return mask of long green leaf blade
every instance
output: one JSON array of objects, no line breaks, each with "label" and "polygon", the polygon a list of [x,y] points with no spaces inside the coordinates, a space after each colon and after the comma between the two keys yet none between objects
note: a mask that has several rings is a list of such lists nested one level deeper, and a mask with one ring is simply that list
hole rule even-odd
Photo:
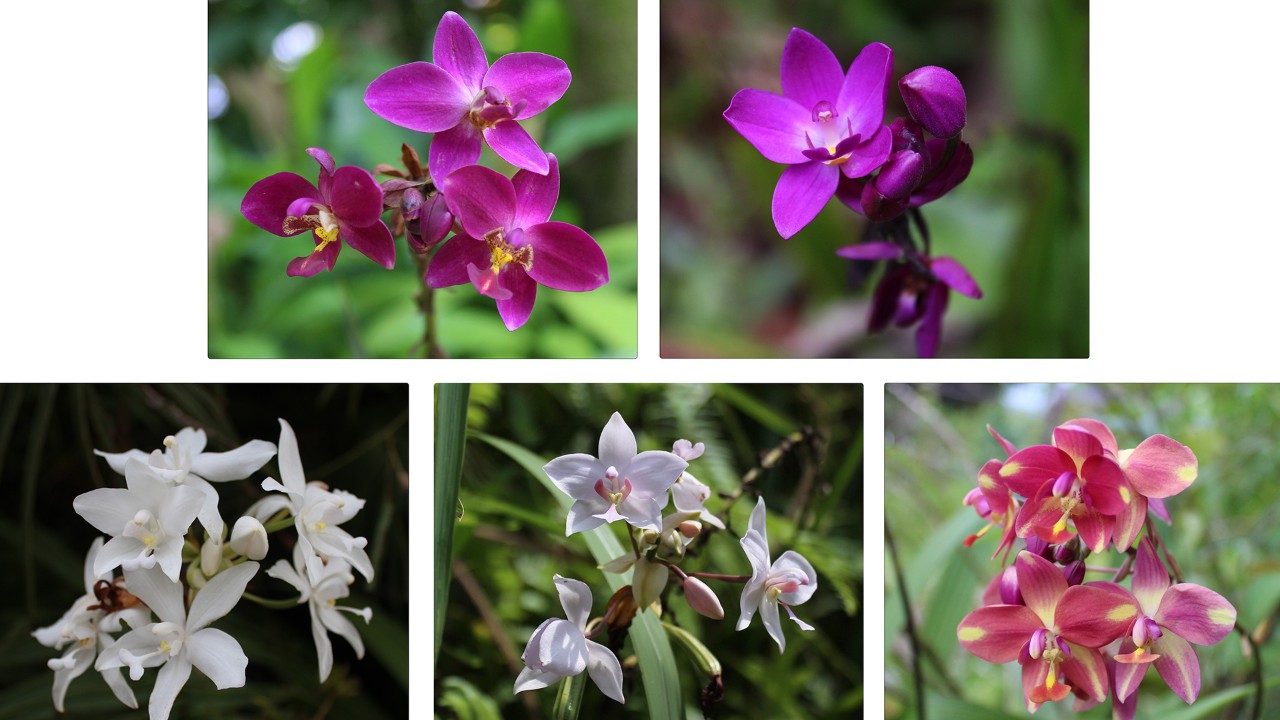
[{"label": "long green leaf blade", "polygon": [[455,513],[466,437],[466,417],[469,392],[469,384],[441,384],[436,387],[435,430],[435,526],[434,579],[435,625],[435,656],[439,653],[444,624],[451,573],[453,534],[456,517]]}]

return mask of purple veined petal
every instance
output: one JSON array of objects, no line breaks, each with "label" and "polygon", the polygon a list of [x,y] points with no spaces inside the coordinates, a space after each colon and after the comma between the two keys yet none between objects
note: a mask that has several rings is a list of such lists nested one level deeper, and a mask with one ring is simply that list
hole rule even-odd
[{"label": "purple veined petal", "polygon": [[482,131],[485,139],[497,155],[518,168],[542,174],[547,174],[549,167],[546,154],[516,120],[504,120]]},{"label": "purple veined petal", "polygon": [[476,164],[482,153],[482,136],[479,130],[468,122],[463,122],[452,128],[434,135],[428,153],[428,171],[438,187],[448,175],[460,168]]},{"label": "purple veined petal", "polygon": [[853,62],[842,84],[836,106],[837,111],[848,118],[853,132],[867,137],[882,124],[893,67],[893,51],[883,43],[873,42],[863,48]]},{"label": "purple veined petal", "polygon": [[[322,249],[318,248],[307,256],[296,258],[287,265],[287,276],[310,277],[322,271],[331,271],[335,264],[342,246],[342,242],[330,242]],[[322,240],[313,234],[317,247],[321,244]]]},{"label": "purple veined petal", "polygon": [[788,98],[768,92],[747,87],[737,93],[723,114],[726,121],[767,159],[773,162],[788,164],[808,163],[802,151],[808,148],[803,133],[811,122],[811,110]]},{"label": "purple veined petal", "polygon": [[931,260],[929,264],[931,272],[940,280],[952,289],[961,294],[974,299],[980,299],[984,296],[977,284],[962,265],[957,261],[948,257],[939,257]]},{"label": "purple veined petal", "polygon": [[437,65],[424,62],[416,62],[389,69],[369,84],[365,94],[365,104],[377,115],[394,124],[422,132],[440,132],[452,128],[464,119],[473,97],[457,78]]},{"label": "purple veined petal", "polygon": [[496,60],[485,75],[482,85],[495,87],[501,91],[514,108],[522,102],[526,103],[514,119],[519,120],[537,115],[561,98],[571,83],[571,73],[564,61],[556,57],[536,52],[521,52],[506,55]]},{"label": "purple veined petal", "polygon": [[546,154],[548,165],[548,173],[542,174],[527,170],[520,170],[511,178],[516,197],[516,208],[512,226],[516,228],[529,228],[548,221],[557,202],[560,182],[558,163],[554,155]]},{"label": "purple veined petal", "polygon": [[351,225],[342,219],[339,224],[341,239],[355,250],[361,253],[386,269],[394,268],[396,253],[394,240],[390,231],[384,223],[379,220],[370,225],[363,227]]},{"label": "purple veined petal", "polygon": [[524,239],[533,249],[533,259],[527,274],[542,285],[555,289],[578,292],[593,290],[607,283],[609,278],[606,257],[596,241],[578,227],[562,222],[547,222],[524,229]]},{"label": "purple veined petal", "polygon": [[330,175],[334,174],[336,166],[332,156],[324,149],[317,147],[313,147],[306,150],[307,154],[317,161],[324,172]]},{"label": "purple veined petal", "polygon": [[471,165],[457,170],[443,179],[442,187],[449,209],[468,234],[480,239],[495,229],[505,230],[513,227],[512,222],[515,215],[516,195],[511,181],[496,171],[481,166]]},{"label": "purple veined petal", "polygon": [[432,288],[441,288],[469,283],[468,265],[484,266],[489,263],[491,253],[486,243],[466,235],[455,235],[440,248],[430,262],[425,278],[426,285]]},{"label": "purple veined petal", "polygon": [[1173,632],[1166,632],[1151,644],[1151,651],[1160,656],[1154,662],[1156,670],[1174,692],[1187,703],[1193,703],[1198,696],[1201,686],[1201,677],[1198,659],[1191,645]]},{"label": "purple veined petal", "polygon": [[902,252],[901,247],[893,243],[884,241],[872,241],[843,247],[836,250],[836,254],[841,257],[857,260],[894,260],[901,256]]},{"label": "purple veined petal", "polygon": [[509,300],[512,296],[511,291],[502,286],[500,275],[502,271],[493,269],[491,265],[486,265],[482,268],[473,263],[467,265],[468,278],[475,289],[481,294],[496,300]]},{"label": "purple veined petal", "polygon": [[783,95],[810,109],[820,102],[836,103],[844,80],[844,74],[840,63],[832,51],[820,40],[803,29],[793,28],[788,35],[781,59],[781,84]]},{"label": "purple veined petal", "polygon": [[1221,595],[1207,588],[1191,583],[1180,583],[1170,587],[1164,595],[1159,608],[1154,616],[1155,621],[1190,642],[1203,645],[1213,645],[1225,638],[1234,628],[1237,614],[1235,608]]},{"label": "purple veined petal", "polygon": [[929,289],[925,305],[925,311],[919,327],[916,333],[917,355],[921,358],[931,358],[935,356],[940,341],[942,326],[942,319],[949,300],[949,292],[946,285],[942,283],[936,283]]},{"label": "purple veined petal", "polygon": [[450,10],[444,14],[438,25],[434,39],[432,57],[434,64],[447,72],[458,80],[472,97],[480,92],[485,74],[489,67],[483,48],[475,33],[462,17]]},{"label": "purple veined petal", "polygon": [[343,166],[334,174],[330,197],[330,206],[337,217],[343,222],[350,225],[367,226],[378,221],[383,211],[383,190],[376,180],[367,170],[353,166]]},{"label": "purple veined petal", "polygon": [[833,196],[838,182],[839,172],[835,167],[817,162],[807,162],[803,164],[787,166],[775,187],[772,203],[772,213],[776,229],[784,239],[790,238],[811,222]]},{"label": "purple veined petal", "polygon": [[887,160],[892,151],[892,134],[887,126],[882,126],[853,148],[847,160],[839,166],[845,177],[850,178],[856,178],[864,176],[872,172]]},{"label": "purple veined petal", "polygon": [[592,607],[592,595],[589,587],[584,583],[576,579],[566,578],[556,574],[553,578],[560,601],[566,615],[567,620],[580,629],[584,629]]},{"label": "purple veined petal", "polygon": [[297,198],[315,198],[320,196],[320,190],[311,183],[297,174],[289,172],[282,172],[260,180],[249,189],[242,202],[241,211],[245,218],[258,227],[278,236],[285,237],[295,233],[286,233],[284,229],[284,221],[288,214],[288,208]]},{"label": "purple veined petal", "polygon": [[508,299],[497,301],[498,312],[508,330],[513,331],[525,324],[531,314],[536,297],[537,283],[527,275],[524,269],[510,264],[499,278],[500,284],[513,295]]}]

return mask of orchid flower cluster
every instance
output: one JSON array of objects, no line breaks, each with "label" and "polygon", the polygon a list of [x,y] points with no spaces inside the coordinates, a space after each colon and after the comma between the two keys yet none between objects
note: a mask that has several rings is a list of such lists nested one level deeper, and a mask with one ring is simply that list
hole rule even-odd
[{"label": "orchid flower cluster", "polygon": [[[560,456],[545,465],[544,470],[558,489],[574,500],[566,518],[566,537],[621,520],[626,523],[633,551],[600,566],[604,572],[631,573],[631,583],[614,595],[602,617],[589,620],[593,597],[587,583],[557,575],[553,576],[567,619],[545,619],[533,633],[522,656],[525,667],[514,681],[514,693],[541,688],[585,670],[604,694],[620,703],[624,702],[622,671],[614,650],[589,639],[607,630],[611,639],[627,629],[636,612],[650,611],[662,615],[665,590],[673,579],[692,609],[714,621],[725,618],[719,597],[701,578],[744,584],[736,630],[746,629],[757,612],[781,653],[787,645],[779,615],[782,610],[804,630],[814,629],[796,616],[791,607],[805,603],[818,588],[815,568],[801,554],[788,550],[772,562],[767,536],[764,498],[759,498],[750,518],[748,531],[740,541],[752,574],[738,576],[682,570],[688,547],[708,528],[725,529],[724,522],[705,507],[712,490],[688,471],[689,462],[702,455],[705,446],[678,439],[670,451],[654,450],[638,451],[635,435],[616,411],[601,432],[597,457],[582,453]],[[663,516],[669,504],[674,510]]]},{"label": "orchid flower cluster", "polygon": [[[310,233],[315,248],[289,263],[286,275],[308,277],[333,269],[343,243],[389,270],[396,264],[395,237],[404,236],[430,289],[470,283],[479,293],[495,300],[500,317],[509,331],[521,327],[532,313],[538,286],[574,292],[591,291],[609,281],[606,255],[587,232],[569,223],[549,221],[559,195],[560,171],[555,156],[544,152],[519,122],[538,115],[560,99],[570,85],[571,73],[563,60],[537,52],[511,53],[490,64],[476,34],[460,15],[447,11],[438,25],[433,44],[433,62],[415,62],[389,69],[369,83],[364,99],[371,112],[396,125],[433,135],[425,168],[415,150],[405,143],[400,150],[404,169],[379,164],[372,170],[390,178],[379,184],[368,169],[339,165],[321,148],[306,149],[320,166],[317,186],[293,172],[278,173],[253,184],[240,207],[246,220],[280,237]],[[484,144],[518,170],[512,178],[477,164]],[[381,217],[390,211],[390,227]]]},{"label": "orchid flower cluster", "polygon": [[[1183,580],[1179,566],[1161,537],[1154,519],[1173,524],[1165,500],[1187,489],[1198,476],[1198,463],[1193,450],[1164,435],[1153,435],[1130,449],[1121,450],[1113,433],[1102,421],[1076,418],[1054,428],[1052,443],[1018,449],[988,425],[988,430],[1006,453],[1006,460],[989,460],[978,474],[978,485],[963,498],[988,524],[964,542],[968,546],[993,528],[1003,527],[995,555],[1007,558],[1018,538],[1026,543],[1013,562],[991,581],[978,608],[963,618],[956,631],[961,645],[974,655],[992,663],[1019,662],[1027,710],[1074,695],[1076,711],[1089,708],[1111,697],[1114,717],[1129,720],[1136,714],[1139,685],[1151,665],[1176,695],[1188,703],[1195,702],[1201,687],[1199,660],[1191,644],[1214,645],[1235,628],[1237,611],[1227,599],[1210,589]],[[1119,569],[1093,567],[1087,559],[1112,547],[1125,555]],[[1089,572],[1106,572],[1112,580],[1083,582]]]},{"label": "orchid flower cluster", "polygon": [[[364,500],[316,481],[306,482],[294,431],[282,419],[278,453],[281,481],[267,477],[260,485],[270,493],[249,507],[227,533],[214,483],[242,482],[277,455],[277,444],[257,439],[227,452],[206,452],[206,432],[188,427],[164,439],[162,451],[95,452],[124,478],[125,488],[97,488],[74,498],[74,511],[110,539],[95,538],[84,561],[84,593],[57,622],[31,633],[40,643],[63,653],[47,663],[54,672],[53,706],[62,713],[68,684],[91,668],[97,670],[118,699],[132,709],[138,701],[121,671],[127,667],[130,681],[140,681],[147,668],[159,668],[148,705],[151,720],[165,720],[194,666],[222,689],[244,686],[248,659],[237,639],[210,624],[228,614],[244,598],[271,608],[308,604],[322,683],[329,676],[333,659],[329,632],[342,636],[362,658],[364,645],[354,625],[341,614],[347,612],[371,621],[371,609],[340,606],[355,580],[353,569],[372,581],[373,569],[362,537],[353,537],[339,526],[363,508]],[[269,550],[268,534],[288,528],[296,530],[291,562],[281,559],[264,574],[290,584],[300,595],[283,600],[267,600],[247,592]]]},{"label": "orchid flower cluster", "polygon": [[[781,59],[781,94],[750,88],[739,91],[723,114],[726,120],[768,160],[785,165],[772,199],[772,214],[778,234],[788,239],[810,223],[833,196],[872,222],[866,233],[870,240],[838,249],[835,254],[848,259],[889,262],[875,291],[869,318],[869,331],[878,332],[892,323],[903,328],[919,323],[916,338],[918,356],[933,357],[940,339],[942,318],[952,290],[975,299],[983,297],[980,288],[958,260],[933,255],[930,238],[919,207],[940,198],[966,179],[974,162],[972,148],[959,138],[966,121],[966,97],[960,81],[948,70],[930,65],[902,76],[897,85],[909,115],[883,124],[893,65],[893,50],[881,43],[870,43],[858,54],[846,73],[833,52],[817,37],[799,28],[790,30]],[[908,218],[913,220],[923,242],[922,248],[914,239]]]}]

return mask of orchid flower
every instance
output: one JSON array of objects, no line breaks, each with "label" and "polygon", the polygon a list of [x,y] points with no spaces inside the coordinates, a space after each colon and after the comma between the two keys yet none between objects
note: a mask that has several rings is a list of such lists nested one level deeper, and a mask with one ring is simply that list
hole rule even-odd
[{"label": "orchid flower", "polygon": [[[85,560],[84,571],[85,592],[58,621],[31,633],[42,645],[59,650],[71,644],[61,657],[48,660],[48,666],[55,672],[52,693],[54,708],[60,713],[64,712],[64,698],[70,682],[85,672],[94,662],[99,650],[114,641],[109,633],[122,631],[121,621],[132,627],[139,627],[149,619],[150,614],[146,607],[136,605],[120,609],[106,609],[95,593],[95,587],[101,581],[113,583],[111,572],[94,573],[95,560],[103,545],[103,538],[94,539]],[[102,671],[101,675],[116,697],[130,708],[137,708],[136,698],[119,669]]]},{"label": "orchid flower", "polygon": [[227,633],[206,626],[228,613],[240,600],[250,579],[255,575],[259,567],[256,562],[247,562],[223,571],[210,580],[196,595],[189,611],[184,607],[182,586],[154,569],[125,571],[126,586],[159,617],[160,622],[143,625],[122,636],[102,652],[95,666],[99,671],[128,666],[131,680],[139,680],[147,667],[160,667],[148,705],[151,720],[166,720],[178,693],[187,682],[193,666],[210,678],[219,690],[244,686],[247,659],[239,643]]},{"label": "orchid flower", "polygon": [[741,615],[736,627],[739,631],[748,627],[757,609],[769,634],[778,644],[780,652],[784,652],[786,642],[780,621],[778,606],[784,608],[790,618],[804,630],[814,629],[795,615],[790,606],[802,604],[812,596],[817,587],[816,573],[812,565],[800,554],[790,550],[785,552],[771,565],[765,518],[765,503],[761,496],[751,514],[747,533],[740,542],[752,567],[752,573],[743,590],[740,601]]},{"label": "orchid flower", "polygon": [[1139,543],[1132,587],[1142,613],[1132,624],[1116,656],[1116,694],[1123,702],[1136,691],[1150,664],[1154,664],[1157,671],[1173,691],[1187,703],[1193,703],[1199,694],[1201,682],[1199,660],[1189,642],[1202,645],[1215,645],[1233,631],[1237,611],[1223,596],[1202,586],[1190,583],[1170,584],[1169,574],[1155,552],[1151,539],[1147,536]]},{"label": "orchid flower", "polygon": [[606,647],[586,638],[585,630],[592,603],[591,591],[585,583],[555,574],[554,580],[567,619],[548,619],[543,621],[533,633],[521,657],[526,667],[518,674],[513,690],[515,694],[529,690],[543,688],[566,677],[577,675],[585,669],[593,681],[605,695],[620,703],[624,703],[621,666],[614,653]]},{"label": "orchid flower", "polygon": [[1050,561],[1023,550],[1016,559],[1017,589],[1026,605],[998,604],[981,607],[967,614],[956,630],[961,646],[977,657],[992,663],[1005,663],[1017,660],[1021,663],[1024,694],[1028,709],[1033,711],[1041,703],[1064,699],[1074,687],[1099,702],[1107,696],[1107,674],[1102,655],[1097,649],[1119,637],[1138,614],[1137,603],[1129,593],[1118,585],[1101,582],[1069,587],[1061,571]]},{"label": "orchid flower", "polygon": [[340,610],[362,617],[367,625],[373,613],[369,607],[357,608],[337,605],[337,601],[349,596],[349,587],[354,581],[350,564],[338,558],[332,558],[325,564],[319,582],[312,582],[307,571],[307,555],[298,543],[294,548],[292,566],[284,560],[280,560],[266,571],[266,575],[288,582],[301,593],[298,603],[308,603],[311,616],[312,635],[316,645],[319,667],[319,681],[324,682],[332,671],[333,651],[327,632],[333,632],[343,637],[355,651],[358,658],[363,658],[364,646],[356,627],[342,615]]},{"label": "orchid flower", "polygon": [[1133,500],[1128,511],[1117,518],[1115,541],[1117,549],[1126,550],[1132,545],[1147,518],[1148,511],[1169,523],[1170,519],[1163,500],[1183,491],[1193,483],[1198,473],[1198,461],[1193,451],[1172,438],[1157,434],[1147,438],[1135,448],[1117,451],[1117,459],[1133,494]]},{"label": "orchid flower", "polygon": [[100,531],[112,536],[97,555],[94,568],[95,575],[101,575],[121,565],[126,571],[152,567],[158,564],[169,579],[176,582],[181,564],[181,552],[184,542],[184,536],[203,505],[205,497],[199,490],[185,485],[171,486],[151,467],[134,458],[125,460],[124,472],[127,488],[100,488],[79,495],[73,501],[73,507],[83,518]]},{"label": "orchid flower", "polygon": [[667,492],[687,466],[687,462],[671,452],[653,450],[638,453],[634,435],[619,413],[615,412],[600,434],[598,458],[582,453],[559,456],[542,468],[557,488],[575,500],[566,518],[566,536],[621,519],[638,528],[658,531],[662,524],[662,508],[665,504]]},{"label": "orchid flower", "polygon": [[165,480],[172,485],[187,485],[200,491],[206,497],[198,517],[211,538],[222,534],[223,523],[217,510],[218,496],[216,489],[209,483],[242,480],[259,469],[276,454],[276,446],[268,441],[252,440],[232,450],[224,452],[204,452],[207,439],[204,430],[187,427],[163,439],[165,450],[154,450],[149,454],[141,450],[134,449],[121,453],[109,453],[94,449],[95,454],[104,458],[113,470],[123,475],[128,459],[135,459],[149,465]]},{"label": "orchid flower", "polygon": [[[720,529],[726,529],[723,521],[705,509],[705,501],[711,497],[711,489],[685,470],[671,488],[671,497],[677,509],[684,512],[698,512],[698,520]],[[687,462],[701,456],[704,450],[704,444],[700,442],[695,445],[684,439],[679,439],[673,445],[673,453]]]}]

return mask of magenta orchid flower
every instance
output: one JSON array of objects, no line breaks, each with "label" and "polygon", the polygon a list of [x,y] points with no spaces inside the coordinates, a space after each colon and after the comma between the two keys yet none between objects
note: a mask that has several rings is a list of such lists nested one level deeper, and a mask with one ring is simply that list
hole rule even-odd
[{"label": "magenta orchid flower", "polygon": [[1102,654],[1097,649],[1119,637],[1139,613],[1137,603],[1125,589],[1110,583],[1092,583],[1070,587],[1061,571],[1051,562],[1024,550],[1016,559],[1017,588],[1025,605],[1000,604],[981,607],[966,615],[957,628],[957,636],[962,646],[977,657],[993,663],[1021,662],[1025,702],[1032,712],[1042,703],[1064,699],[1074,689],[1099,702],[1106,698],[1108,690],[1108,677]]},{"label": "magenta orchid flower", "polygon": [[430,147],[428,165],[443,177],[456,169],[476,163],[481,154],[482,138],[498,155],[515,167],[544,175],[550,170],[546,155],[519,122],[544,111],[564,94],[571,82],[571,73],[561,59],[533,51],[504,55],[490,66],[479,40],[466,21],[454,12],[446,12],[438,25],[433,46],[433,62],[416,62],[392,68],[375,79],[366,90],[365,103],[374,113],[396,125],[436,135]]},{"label": "magenta orchid flower", "polygon": [[345,243],[387,269],[393,268],[395,263],[395,246],[391,232],[381,220],[383,208],[383,190],[372,175],[362,168],[351,166],[336,167],[333,158],[323,149],[310,147],[307,151],[321,166],[317,187],[297,174],[286,172],[278,173],[255,183],[246,194],[241,207],[243,216],[257,226],[278,236],[287,237],[310,231],[314,237],[316,246],[309,255],[295,259],[288,264],[287,275],[309,277],[323,271],[332,270],[338,257],[341,245]]},{"label": "magenta orchid flower", "polygon": [[1125,701],[1136,691],[1150,664],[1154,664],[1157,671],[1173,691],[1187,703],[1193,703],[1199,694],[1201,682],[1198,658],[1190,644],[1213,645],[1225,638],[1235,627],[1236,611],[1232,604],[1216,592],[1192,583],[1170,584],[1169,574],[1155,552],[1150,537],[1139,542],[1132,586],[1142,614],[1132,623],[1116,657],[1116,693],[1119,700]]},{"label": "magenta orchid flower", "polygon": [[973,507],[978,516],[988,521],[984,527],[964,539],[964,546],[969,547],[993,528],[997,526],[1002,527],[1001,540],[992,558],[1005,552],[1006,558],[1016,536],[1014,523],[1020,504],[998,474],[1003,464],[998,460],[992,459],[987,462],[979,472],[978,485],[967,493],[963,501],[964,505]]},{"label": "magenta orchid flower", "polygon": [[878,42],[865,46],[845,74],[833,52],[812,34],[794,27],[789,34],[781,59],[781,95],[749,87],[738,92],[723,114],[726,120],[768,160],[787,165],[776,186],[772,202],[772,214],[778,233],[788,239],[812,221],[835,193],[840,177],[855,178],[870,174],[888,158],[892,145],[890,130],[882,124],[893,62],[892,49]]},{"label": "magenta orchid flower", "polygon": [[797,552],[788,550],[771,563],[767,536],[765,503],[761,496],[751,514],[747,533],[740,542],[752,568],[752,573],[743,590],[740,600],[740,616],[735,629],[740,631],[748,627],[757,609],[768,633],[779,646],[780,653],[785,651],[786,640],[780,619],[779,607],[783,608],[789,617],[803,629],[811,632],[814,628],[797,617],[791,608],[807,601],[817,589],[816,572],[810,562]]},{"label": "magenta orchid flower", "polygon": [[463,229],[443,245],[433,258],[425,278],[428,287],[438,288],[470,283],[481,293],[496,300],[498,312],[508,330],[520,328],[532,313],[538,284],[554,289],[578,292],[594,290],[608,282],[607,260],[599,244],[581,228],[562,222],[548,222],[559,193],[559,167],[553,155],[547,155],[549,171],[544,175],[522,169],[510,180],[494,170],[475,165],[458,169],[443,180],[442,187],[449,209]]},{"label": "magenta orchid flower", "polygon": [[[911,142],[904,142],[905,131],[918,127],[898,117],[890,127],[894,132],[893,156],[901,156],[900,162],[883,169],[876,179],[840,177],[835,196],[853,211],[875,220],[889,219],[911,207],[918,207],[941,198],[965,180],[972,169],[974,158],[971,146],[963,141],[958,141],[955,150],[944,165],[948,141],[935,138],[924,140],[922,135],[914,137]],[[918,174],[908,172],[923,164],[925,171]]]}]

